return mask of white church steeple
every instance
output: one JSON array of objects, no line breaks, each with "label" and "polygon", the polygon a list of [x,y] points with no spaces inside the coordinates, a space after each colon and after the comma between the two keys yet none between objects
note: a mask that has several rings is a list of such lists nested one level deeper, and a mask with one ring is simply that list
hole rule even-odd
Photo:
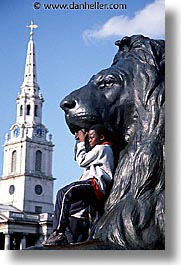
[{"label": "white church steeple", "polygon": [[21,88],[21,93],[18,95],[17,100],[17,124],[26,126],[26,134],[31,138],[36,134],[35,127],[41,125],[42,131],[46,137],[46,132],[47,132],[46,128],[42,125],[42,105],[44,101],[43,97],[40,91],[40,88],[37,81],[36,65],[35,54],[35,45],[33,40],[33,36],[34,34],[33,29],[37,28],[39,26],[35,25],[31,20],[31,24],[28,26],[30,29],[30,39],[29,39],[27,52],[25,68],[24,75],[24,79]]},{"label": "white church steeple", "polygon": [[0,202],[6,204],[10,204],[25,212],[52,212],[53,208],[53,187],[52,166],[52,158],[53,146],[51,133],[48,140],[47,135],[48,130],[42,122],[42,107],[44,100],[40,92],[40,88],[37,81],[35,54],[35,45],[33,39],[33,29],[39,27],[32,22],[28,27],[30,28],[30,38],[28,44],[24,78],[21,90],[17,97],[17,111],[16,122],[10,127],[10,135],[6,133],[4,148],[4,156],[3,175],[0,181]]}]

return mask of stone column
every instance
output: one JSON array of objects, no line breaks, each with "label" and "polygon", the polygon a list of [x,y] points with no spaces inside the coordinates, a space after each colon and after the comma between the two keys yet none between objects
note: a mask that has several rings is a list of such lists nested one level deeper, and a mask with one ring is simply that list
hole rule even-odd
[{"label": "stone column", "polygon": [[23,235],[23,238],[21,239],[20,246],[20,250],[27,248],[26,247],[26,235]]},{"label": "stone column", "polygon": [[4,250],[10,250],[10,234],[5,234],[4,248]]},{"label": "stone column", "polygon": [[44,234],[43,237],[44,237],[42,241],[46,241],[48,239],[48,235],[46,234]]}]

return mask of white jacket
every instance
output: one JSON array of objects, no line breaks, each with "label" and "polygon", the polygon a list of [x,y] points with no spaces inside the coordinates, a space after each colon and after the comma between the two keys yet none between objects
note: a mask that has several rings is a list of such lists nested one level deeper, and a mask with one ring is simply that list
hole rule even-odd
[{"label": "white jacket", "polygon": [[105,195],[106,190],[110,185],[112,181],[114,164],[114,159],[112,149],[109,144],[101,145],[97,145],[90,151],[86,153],[85,144],[84,142],[77,142],[76,147],[76,152],[75,156],[76,160],[80,167],[81,167],[85,168],[82,175],[81,180],[85,180],[91,178],[95,178],[99,187],[101,192]]}]

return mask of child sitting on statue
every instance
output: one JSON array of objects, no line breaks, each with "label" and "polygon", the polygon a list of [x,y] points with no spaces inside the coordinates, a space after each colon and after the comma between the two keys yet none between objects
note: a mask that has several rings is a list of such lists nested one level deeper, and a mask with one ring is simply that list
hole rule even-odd
[{"label": "child sitting on statue", "polygon": [[[74,214],[75,217],[83,218],[85,212],[89,206],[93,205],[97,205],[104,197],[107,193],[111,186],[112,182],[112,177],[114,165],[114,159],[108,132],[106,128],[102,125],[95,125],[90,128],[88,133],[85,133],[80,129],[77,134],[79,139],[76,144],[76,152],[75,157],[77,162],[81,167],[85,168],[83,173],[79,181],[74,182],[60,189],[57,193],[53,225],[53,232],[47,240],[43,244],[44,246],[57,245],[61,245],[68,244],[65,231],[68,225],[69,227],[69,217]],[[88,134],[89,143],[91,150],[86,153],[85,139]]]}]

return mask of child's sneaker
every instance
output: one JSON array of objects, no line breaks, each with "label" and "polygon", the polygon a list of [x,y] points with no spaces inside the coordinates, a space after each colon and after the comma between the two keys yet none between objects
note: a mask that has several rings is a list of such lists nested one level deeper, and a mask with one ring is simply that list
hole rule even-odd
[{"label": "child's sneaker", "polygon": [[57,231],[54,231],[50,236],[48,239],[43,242],[42,243],[43,246],[53,246],[64,245],[68,244],[68,242],[66,236],[64,234]]}]

